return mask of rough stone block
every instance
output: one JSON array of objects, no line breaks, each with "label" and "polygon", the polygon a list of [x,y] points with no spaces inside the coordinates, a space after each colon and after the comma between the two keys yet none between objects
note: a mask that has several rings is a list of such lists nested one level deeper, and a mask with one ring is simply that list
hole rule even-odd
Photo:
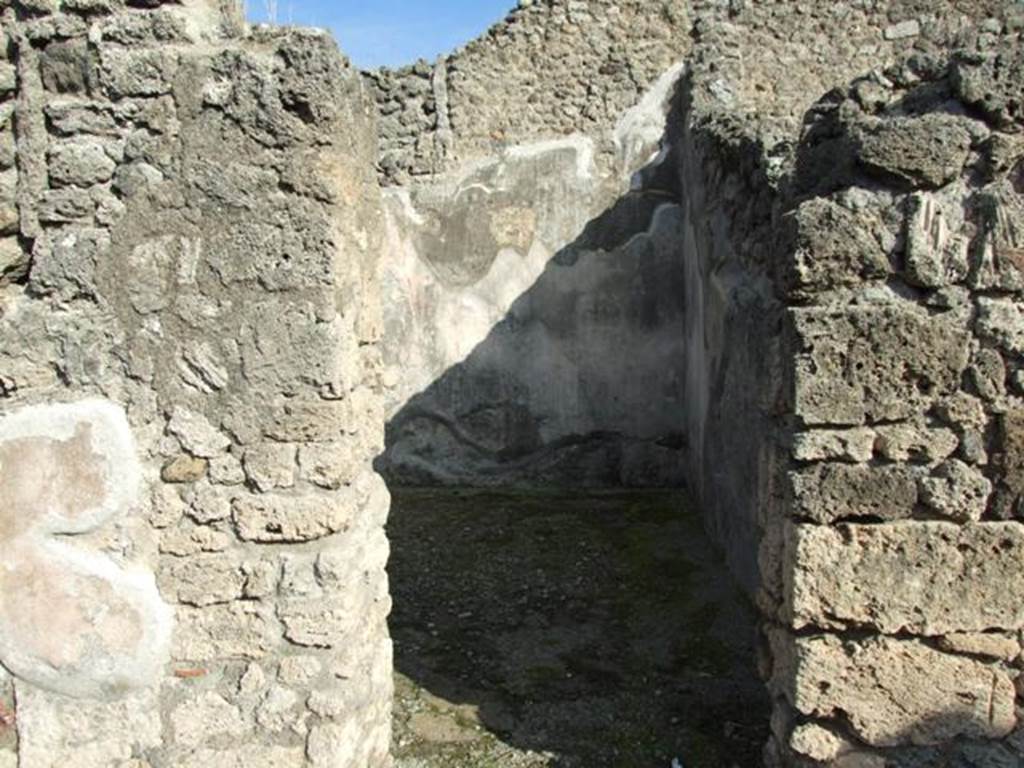
[{"label": "rough stone block", "polygon": [[999,416],[993,460],[997,473],[998,482],[994,506],[996,514],[1004,519],[1015,518],[1024,518],[1024,410],[1015,409]]},{"label": "rough stone block", "polygon": [[235,558],[224,554],[200,554],[171,562],[160,572],[158,580],[162,593],[175,602],[200,607],[231,602],[242,597],[245,577],[240,565]]},{"label": "rough stone block", "polygon": [[18,699],[19,765],[37,768],[110,768],[130,761],[135,751],[152,749],[161,746],[162,730],[159,702],[154,692],[138,693],[115,702],[108,702],[59,696],[27,685],[18,685]]},{"label": "rough stone block", "polygon": [[804,716],[829,719],[842,716],[860,740],[875,747],[937,744],[961,737],[993,740],[1007,735],[1016,727],[1015,690],[1012,678],[995,666],[937,651],[920,642],[883,637],[847,641],[831,636],[797,638],[777,631],[771,638],[776,664],[772,685],[790,701],[794,708]]},{"label": "rough stone block", "polygon": [[166,463],[161,472],[161,477],[166,483],[183,484],[197,482],[205,476],[209,462],[204,459],[182,454]]},{"label": "rough stone block", "polygon": [[971,145],[971,135],[962,118],[944,114],[927,114],[919,117],[894,118],[867,125],[857,132],[858,159],[864,167],[888,180],[910,188],[938,188],[959,176],[967,161]]},{"label": "rough stone block", "polygon": [[52,145],[48,155],[49,179],[54,186],[69,186],[87,187],[111,181],[117,164],[104,144],[88,138],[78,137],[58,142]]},{"label": "rough stone block", "polygon": [[231,749],[219,749],[201,748],[184,756],[176,764],[178,768],[282,768],[286,766],[303,766],[307,761],[304,747],[267,746],[260,744],[251,744]]},{"label": "rough stone block", "polygon": [[18,175],[16,170],[10,169],[0,173],[0,235],[12,235],[17,233],[19,228],[19,213],[17,200]]},{"label": "rough stone block", "polygon": [[873,234],[872,229],[879,226],[877,220],[854,213],[826,199],[816,198],[805,203],[783,220],[783,235],[791,241],[786,245],[790,268],[784,280],[788,290],[800,293],[820,291],[886,276],[890,271],[889,261],[879,241]]},{"label": "rough stone block", "polygon": [[233,500],[233,515],[238,534],[243,540],[264,543],[296,543],[316,540],[345,530],[352,521],[355,510],[354,501],[352,494],[332,494],[296,496],[288,496],[276,494],[239,496]]},{"label": "rough stone block", "polygon": [[312,390],[339,391],[340,363],[337,351],[345,334],[340,320],[335,317],[325,321],[318,318],[313,305],[279,301],[265,301],[248,309],[250,319],[240,332],[240,344],[243,374],[250,386],[291,395]]},{"label": "rough stone block", "polygon": [[332,648],[346,643],[354,630],[366,620],[364,598],[349,590],[328,600],[321,598],[304,598],[285,600],[277,611],[285,628],[285,637],[294,644],[305,647]]},{"label": "rough stone block", "polygon": [[249,482],[262,492],[291,487],[295,484],[297,449],[295,445],[284,443],[266,443],[246,448],[243,459],[243,467]]},{"label": "rough stone block", "polygon": [[921,470],[905,465],[856,465],[837,463],[823,463],[795,471],[790,476],[794,517],[820,523],[863,518],[886,520],[904,519],[913,515],[918,501],[918,479]]},{"label": "rough stone block", "polygon": [[1017,636],[1000,633],[957,633],[941,637],[938,642],[939,647],[943,650],[955,653],[986,657],[1001,660],[1009,663],[1017,660],[1021,653],[1021,644]]},{"label": "rough stone block", "polygon": [[921,501],[931,510],[946,517],[961,521],[980,521],[987,509],[992,486],[988,478],[978,470],[958,460],[952,459],[939,466],[932,476],[920,479]]},{"label": "rough stone block", "polygon": [[794,439],[793,458],[804,462],[836,460],[850,462],[868,462],[873,457],[876,438],[875,432],[867,428],[844,430],[817,430],[799,433]]},{"label": "rough stone block", "polygon": [[51,92],[76,94],[86,91],[90,81],[90,56],[87,41],[83,39],[70,40],[53,42],[46,46],[40,58],[42,85]]},{"label": "rough stone block", "polygon": [[218,456],[230,446],[230,439],[213,425],[201,414],[183,407],[176,407],[173,411],[167,430],[181,441],[182,446],[194,456],[208,459]]},{"label": "rough stone block", "polygon": [[896,424],[879,425],[875,428],[876,438],[875,447],[881,457],[889,461],[929,464],[937,463],[951,456],[958,448],[960,441],[957,436],[950,428],[928,426],[918,422],[904,422]]},{"label": "rough stone block", "polygon": [[899,305],[875,305],[845,310],[811,308],[794,310],[792,317],[796,339],[795,414],[808,424],[858,425],[866,421],[895,421],[908,419],[924,411],[933,400],[956,391],[967,363],[969,334],[956,319],[930,315]]},{"label": "rough stone block", "polygon": [[980,231],[974,242],[969,284],[973,289],[1021,292],[1024,288],[1024,202],[1020,192],[1020,183],[1005,179],[988,187],[972,200],[976,212],[977,226]]},{"label": "rough stone block", "polygon": [[959,282],[967,276],[969,239],[954,229],[956,222],[944,212],[942,199],[930,193],[917,193],[910,198],[906,227],[906,276],[911,283],[928,288],[938,288]]},{"label": "rough stone block", "polygon": [[53,293],[67,297],[93,297],[97,295],[96,274],[98,265],[104,261],[110,249],[110,234],[103,229],[83,228],[71,228],[47,233],[35,241],[29,283],[34,289],[43,294]]},{"label": "rough stone block", "polygon": [[1000,128],[1011,128],[1021,120],[1021,110],[1024,103],[1024,87],[1021,76],[1024,71],[1024,51],[1019,45],[1002,47],[981,53],[963,52],[954,57],[951,75],[951,81],[960,100],[979,109]]},{"label": "rough stone block", "polygon": [[16,237],[0,238],[0,286],[14,280],[21,280],[27,272],[29,263],[29,254],[24,250]]},{"label": "rough stone block", "polygon": [[326,489],[336,489],[352,483],[361,469],[357,454],[349,443],[323,443],[303,446],[299,450],[298,458],[300,477],[304,480]]},{"label": "rough stone block", "polygon": [[293,401],[272,412],[271,422],[266,431],[266,435],[275,440],[300,443],[327,443],[339,440],[352,430],[355,425],[355,419],[349,401]]},{"label": "rough stone block", "polygon": [[114,99],[129,97],[149,97],[169,93],[173,78],[178,66],[178,55],[172,51],[153,49],[134,50],[114,47],[107,47],[102,50],[100,65],[100,81],[108,96]]},{"label": "rough stone block", "polygon": [[990,339],[1005,351],[1019,357],[1024,356],[1024,307],[1019,301],[1008,298],[997,298],[979,297],[977,301],[978,307],[978,331]]},{"label": "rough stone block", "polygon": [[273,646],[273,635],[276,623],[270,606],[252,602],[237,602],[200,608],[182,607],[176,611],[177,623],[174,632],[172,658],[177,661],[200,662],[231,658],[250,659],[263,657]]},{"label": "rough stone block", "polygon": [[173,555],[179,557],[187,557],[203,553],[225,552],[232,547],[233,539],[229,534],[212,526],[197,526],[188,521],[183,521],[176,526],[162,531],[159,544],[159,551],[163,554]]},{"label": "rough stone block", "polygon": [[239,739],[252,730],[252,725],[245,720],[238,707],[230,703],[219,694],[212,692],[208,692],[193,699],[183,701],[170,713],[170,724],[173,730],[174,742],[176,746],[195,747],[219,737],[227,736]]},{"label": "rough stone block", "polygon": [[910,632],[932,636],[990,630],[1016,630],[1024,627],[1024,607],[1019,598],[1024,592],[1024,525],[1017,523],[981,523],[962,526],[943,522],[906,521],[880,525],[843,525],[836,527],[801,525],[792,528],[786,545],[794,565],[786,576],[787,612],[796,628],[873,626],[886,633]]}]

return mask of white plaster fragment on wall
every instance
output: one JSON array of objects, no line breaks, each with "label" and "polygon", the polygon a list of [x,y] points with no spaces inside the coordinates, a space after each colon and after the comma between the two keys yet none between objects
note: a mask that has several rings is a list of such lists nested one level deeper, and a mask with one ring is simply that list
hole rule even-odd
[{"label": "white plaster fragment on wall", "polygon": [[0,419],[0,540],[5,555],[0,563],[0,660],[17,678],[49,691],[80,698],[109,698],[152,684],[158,677],[168,655],[172,615],[160,596],[152,573],[76,543],[74,536],[90,532],[130,511],[138,503],[141,473],[132,435],[123,409],[106,401],[90,400],[77,403],[24,408]]}]

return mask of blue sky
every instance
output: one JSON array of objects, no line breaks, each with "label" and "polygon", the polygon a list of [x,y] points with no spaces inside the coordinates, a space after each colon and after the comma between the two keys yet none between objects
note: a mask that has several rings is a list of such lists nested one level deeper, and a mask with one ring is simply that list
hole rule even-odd
[{"label": "blue sky", "polygon": [[[345,53],[360,67],[394,66],[410,63],[421,57],[431,60],[480,35],[493,23],[502,19],[515,4],[515,0],[277,0],[277,22],[326,27],[332,30]],[[267,21],[267,0],[247,0],[250,20]]]}]

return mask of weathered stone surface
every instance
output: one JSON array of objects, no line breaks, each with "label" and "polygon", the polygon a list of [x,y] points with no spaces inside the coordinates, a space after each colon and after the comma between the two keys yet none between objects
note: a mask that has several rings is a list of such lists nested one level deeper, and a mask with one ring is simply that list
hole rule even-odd
[{"label": "weathered stone surface", "polygon": [[1013,663],[1021,655],[1021,644],[1016,636],[999,633],[957,633],[940,637],[937,643],[941,649],[951,652],[991,658]]},{"label": "weathered stone surface", "polygon": [[219,455],[230,445],[230,439],[210,423],[203,415],[182,407],[176,407],[173,412],[167,428],[169,433],[175,435],[181,442],[183,447],[196,457],[209,459]]},{"label": "weathered stone surface", "polygon": [[793,502],[793,514],[798,518],[821,523],[862,518],[893,520],[908,518],[914,514],[918,499],[918,478],[920,474],[915,468],[904,465],[854,465],[838,463],[823,463],[793,472],[790,476]]},{"label": "weathered stone surface", "polygon": [[321,661],[315,656],[293,656],[281,660],[278,670],[278,678],[284,685],[300,688],[308,687],[313,680],[319,676],[323,668]]},{"label": "weathered stone surface", "polygon": [[19,734],[19,764],[42,768],[64,768],[72,765],[84,768],[108,768],[130,761],[136,751],[156,748],[161,744],[162,728],[158,698],[152,693],[136,694],[115,702],[106,702],[68,698],[43,691],[26,684],[19,684],[17,722]]},{"label": "weathered stone surface", "polygon": [[929,509],[951,519],[962,521],[980,521],[987,509],[993,484],[980,471],[954,459],[941,464],[932,476],[920,480],[921,500]]},{"label": "weathered stone surface", "polygon": [[332,444],[326,443],[300,447],[298,455],[299,473],[302,479],[325,489],[335,490],[354,481],[360,470],[355,453],[349,445],[342,443]]},{"label": "weathered stone surface", "polygon": [[1000,416],[998,421],[997,440],[993,460],[998,472],[997,492],[994,505],[996,513],[1003,518],[1024,518],[1024,410],[1015,409]]},{"label": "weathered stone surface", "polygon": [[85,187],[106,182],[112,178],[116,163],[105,145],[86,138],[77,138],[64,141],[53,146],[49,154],[49,171],[51,183],[56,186],[73,185]]},{"label": "weathered stone surface", "polygon": [[841,711],[856,735],[867,744],[880,747],[907,744],[936,744],[962,736],[985,739],[1005,737],[1016,726],[1014,681],[1002,671],[971,659],[943,654],[922,643],[881,637],[860,641],[845,641],[828,635],[797,639],[779,632],[771,639],[777,662],[772,686],[787,697],[798,712],[815,718],[831,718]]},{"label": "weathered stone surface", "polygon": [[852,310],[801,309],[793,312],[793,324],[800,350],[796,364],[795,412],[806,424],[857,425],[865,421],[892,421],[910,418],[926,408],[929,402],[956,389],[967,363],[967,333],[952,319],[929,315],[897,305],[865,307]]},{"label": "weathered stone surface", "polygon": [[239,460],[233,456],[225,454],[211,460],[209,467],[210,482],[230,486],[242,484],[246,479],[244,471]]},{"label": "weathered stone surface", "polygon": [[240,738],[249,732],[251,728],[245,721],[237,706],[233,705],[216,693],[209,692],[195,698],[184,701],[171,712],[170,723],[174,733],[174,740],[176,744],[187,747],[195,747],[221,736]]},{"label": "weathered stone surface", "polygon": [[246,448],[243,460],[243,466],[248,479],[260,492],[267,492],[275,489],[292,487],[295,483],[297,452],[296,446],[282,443],[268,443]]},{"label": "weathered stone surface", "polygon": [[958,96],[965,102],[982,110],[1001,127],[1010,127],[1024,119],[1024,93],[1021,82],[1024,71],[1024,57],[1019,46],[1007,46],[983,53],[965,53],[955,57],[952,77]]},{"label": "weathered stone surface", "polygon": [[89,79],[89,54],[86,41],[82,39],[53,42],[46,47],[40,60],[41,68],[42,84],[49,90],[61,93],[79,93],[86,90]]},{"label": "weathered stone surface", "polygon": [[[1021,13],[993,0],[921,8],[869,3],[829,3],[525,2],[487,37],[432,65],[359,77],[321,32],[244,30],[219,1],[21,0],[4,15],[0,72],[0,391],[5,408],[102,392],[128,403],[151,489],[137,511],[66,545],[156,564],[165,596],[179,602],[174,674],[134,713],[88,703],[49,719],[28,717],[24,764],[115,768],[387,765],[386,492],[368,486],[368,459],[381,448],[383,422],[417,392],[425,394],[393,425],[383,463],[418,478],[641,483],[690,481],[733,565],[774,621],[786,599],[782,576],[806,555],[807,633],[834,624],[861,638],[882,631],[940,633],[924,644],[887,638],[827,648],[808,712],[780,703],[770,753],[782,764],[795,753],[845,766],[904,762],[902,743],[1004,733],[1013,600],[1021,602],[1016,538],[980,539],[978,518],[1021,516],[1012,419],[1024,392],[1018,293],[1023,289],[1019,79]],[[781,522],[936,518],[970,522],[887,539],[895,525],[840,526],[816,548],[777,550]],[[61,581],[62,597],[88,595],[107,644],[132,640],[133,618],[101,576]],[[1009,741],[912,752],[1000,767],[1022,745]],[[47,484],[88,441],[69,433],[35,475]],[[419,179],[379,208],[374,159],[387,181]],[[371,127],[360,78],[379,101],[380,135]],[[0,454],[0,476],[38,454]],[[33,561],[4,539],[8,565]],[[852,741],[856,735],[894,748],[877,754]],[[22,620],[40,607],[2,600]],[[779,320],[795,305],[794,335]],[[20,492],[14,501],[61,495]]]},{"label": "weathered stone surface", "polygon": [[357,738],[358,726],[354,721],[350,720],[342,724],[334,723],[315,726],[311,731],[307,746],[307,753],[312,768],[332,768],[338,764],[357,764],[359,751]]},{"label": "weathered stone surface", "polygon": [[876,435],[875,448],[881,456],[888,461],[932,464],[948,458],[956,451],[961,441],[951,429],[912,422],[905,422],[896,424],[879,425],[874,430]]},{"label": "weathered stone surface", "polygon": [[971,135],[962,119],[950,115],[930,114],[919,117],[891,119],[862,129],[857,137],[859,161],[870,170],[908,187],[939,187],[959,176],[967,160],[971,144]]},{"label": "weathered stone surface", "polygon": [[34,243],[29,283],[42,293],[53,294],[66,298],[87,297],[95,298],[96,294],[96,272],[99,264],[104,262],[109,252],[110,242],[109,234],[104,229],[90,228],[70,228],[48,232]]},{"label": "weathered stone surface", "polygon": [[256,711],[256,720],[258,725],[269,732],[279,732],[289,728],[299,733],[304,732],[306,716],[305,708],[301,706],[301,699],[297,693],[280,685],[273,685],[265,694]]},{"label": "weathered stone surface", "polygon": [[242,597],[245,578],[241,566],[234,558],[220,554],[199,554],[170,564],[159,575],[158,581],[162,593],[176,602],[200,607],[230,602]]},{"label": "weathered stone surface", "polygon": [[231,536],[226,532],[212,526],[196,525],[189,522],[183,522],[171,528],[164,530],[160,538],[159,549],[161,553],[181,557],[186,557],[205,552],[224,552],[231,548],[233,541]]},{"label": "weathered stone surface", "polygon": [[108,97],[115,99],[134,96],[155,96],[169,92],[171,85],[171,80],[178,66],[178,57],[173,51],[153,50],[139,50],[135,51],[113,47],[102,50],[100,68],[100,79]]},{"label": "weathered stone surface", "polygon": [[[360,484],[383,434],[379,343],[381,332],[375,265],[380,249],[379,193],[375,184],[373,128],[358,75],[323,32],[244,29],[240,4],[210,0],[177,3],[110,0],[26,0],[6,9],[0,34],[0,477],[0,549],[0,667],[14,670],[19,702],[12,701],[6,671],[0,673],[0,756],[18,747],[7,724],[16,705],[23,766],[99,768],[309,766],[305,737],[316,718],[304,704],[309,688],[330,683],[341,649],[309,651],[322,666],[287,666],[282,676],[306,690],[265,679],[297,651],[277,613],[287,599],[316,599],[325,591],[314,575],[320,536],[343,530],[358,546],[384,525],[379,501]],[[353,723],[344,744],[324,741],[319,760],[343,766],[346,753],[374,768],[387,764],[389,680],[363,680],[337,719]],[[386,641],[383,562],[374,561],[375,573],[347,572],[348,582],[333,584],[328,605],[369,599],[373,609],[351,611],[348,641],[360,658]],[[24,405],[95,397],[97,392],[127,404],[118,431],[82,418],[55,433],[41,416],[21,435],[4,432]],[[295,540],[240,541],[234,500],[280,490],[283,531]],[[297,451],[315,440],[348,451],[309,459],[305,478],[298,478]],[[261,659],[262,684],[247,665]],[[50,696],[40,685],[80,698]],[[279,519],[268,511],[261,532]]]},{"label": "weathered stone surface", "polygon": [[205,483],[198,483],[185,492],[188,503],[188,516],[199,524],[209,524],[228,519],[231,514],[231,502],[232,494],[230,490]]},{"label": "weathered stone surface", "polygon": [[301,402],[291,401],[274,412],[271,424],[267,431],[267,436],[275,440],[299,443],[324,443],[336,441],[350,431],[355,424],[350,404],[346,401],[315,401]]},{"label": "weathered stone surface", "polygon": [[183,757],[178,764],[182,768],[281,768],[281,766],[301,766],[305,764],[305,750],[301,747],[289,747],[258,745],[246,745],[233,749],[199,749]]},{"label": "weathered stone surface", "polygon": [[981,333],[992,340],[1007,352],[1019,356],[1024,354],[1024,308],[1016,300],[1005,298],[992,298],[980,297],[978,301],[978,325]]},{"label": "weathered stone surface", "polygon": [[10,237],[0,239],[0,287],[11,281],[22,279],[27,273],[29,261],[29,255],[22,247],[17,238]]},{"label": "weathered stone surface", "polygon": [[305,542],[322,538],[345,530],[351,522],[353,515],[353,501],[350,496],[329,494],[318,495],[288,496],[277,494],[238,496],[233,502],[233,517],[238,534],[244,540],[265,543]]},{"label": "weathered stone surface", "polygon": [[879,240],[872,231],[881,225],[870,215],[856,214],[831,201],[818,198],[805,203],[787,216],[783,223],[785,237],[791,238],[785,247],[792,254],[787,262],[791,271],[784,279],[788,290],[796,292],[817,291],[839,286],[856,284],[866,279],[882,278],[890,272],[889,260]]},{"label": "weathered stone surface", "polygon": [[930,636],[989,630],[1013,630],[1024,628],[1024,608],[1018,598],[1024,588],[1024,571],[1019,567],[1024,551],[1024,525],[1013,523],[985,523],[960,526],[949,523],[904,521],[883,525],[797,526],[792,529],[788,545],[794,568],[787,577],[788,611],[796,628],[811,626],[859,627],[871,626],[887,633],[909,632]]},{"label": "weathered stone surface", "polygon": [[820,762],[827,763],[834,761],[848,744],[833,732],[815,723],[806,723],[795,728],[790,738],[789,745],[796,753]]},{"label": "weathered stone surface", "polygon": [[[957,224],[956,211],[947,211],[944,200],[930,193],[917,193],[910,198],[906,227],[906,276],[914,284],[930,288],[937,288],[959,282],[968,275],[968,253],[970,239],[956,229]],[[964,218],[961,210],[959,218]]]},{"label": "weathered stone surface", "polygon": [[793,457],[798,461],[812,461],[835,460],[851,462],[868,462],[873,457],[876,440],[876,432],[866,428],[844,430],[817,430],[798,434],[794,439]]},{"label": "weathered stone surface", "polygon": [[207,460],[183,454],[173,459],[164,465],[161,472],[162,479],[168,483],[181,484],[197,482],[206,475],[208,464]]},{"label": "weathered stone surface", "polygon": [[267,607],[253,603],[243,602],[200,608],[181,608],[177,609],[172,656],[175,660],[191,662],[203,662],[218,659],[243,658],[259,658],[265,655],[272,646],[273,619]]},{"label": "weathered stone surface", "polygon": [[328,600],[322,598],[308,599],[294,599],[285,601],[279,609],[279,616],[285,627],[285,637],[294,644],[304,647],[331,648],[344,644],[351,633],[366,617],[361,613],[366,609],[363,600],[351,595],[340,595]]}]

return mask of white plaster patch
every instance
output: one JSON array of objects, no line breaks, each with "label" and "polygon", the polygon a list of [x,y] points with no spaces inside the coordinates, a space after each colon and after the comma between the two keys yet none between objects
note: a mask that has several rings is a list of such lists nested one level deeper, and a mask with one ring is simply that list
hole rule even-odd
[{"label": "white plaster patch", "polygon": [[0,419],[0,540],[5,555],[0,567],[0,661],[20,679],[49,691],[77,698],[107,698],[150,685],[157,679],[169,655],[171,612],[159,595],[153,575],[141,568],[120,563],[101,553],[76,544],[74,539],[54,539],[53,534],[84,534],[131,510],[138,501],[142,474],[125,412],[107,401],[91,400],[79,403],[25,408]]},{"label": "white plaster patch", "polygon": [[579,180],[587,180],[596,177],[595,152],[593,140],[582,134],[575,134],[562,139],[556,139],[512,146],[507,149],[502,158],[498,162],[510,161],[512,162],[536,158],[543,155],[569,149],[574,151],[576,160],[575,170]]},{"label": "white plaster patch", "polygon": [[621,166],[627,175],[632,175],[651,162],[658,162],[660,147],[665,132],[671,97],[685,66],[679,62],[664,72],[635,106],[623,114],[614,129],[614,141]]},{"label": "white plaster patch", "polygon": [[[32,510],[30,519],[22,509],[20,517],[24,527],[17,533],[26,533],[30,530],[51,534],[77,534],[90,531],[131,506],[139,496],[141,473],[135,452],[134,441],[123,410],[114,404],[104,400],[86,400],[78,403],[27,407],[0,418],[0,489],[9,505],[12,482],[40,485],[45,483],[63,492],[60,499],[45,499],[61,502],[47,508]],[[2,446],[16,441],[69,443],[83,427],[87,428],[92,457],[96,460],[89,471],[103,483],[104,492],[99,502],[82,504],[83,494],[78,490],[68,467],[37,465],[27,477],[19,471],[17,478],[6,477]],[[0,539],[4,538],[5,526],[0,522]],[[42,494],[35,494],[42,501]]]}]

